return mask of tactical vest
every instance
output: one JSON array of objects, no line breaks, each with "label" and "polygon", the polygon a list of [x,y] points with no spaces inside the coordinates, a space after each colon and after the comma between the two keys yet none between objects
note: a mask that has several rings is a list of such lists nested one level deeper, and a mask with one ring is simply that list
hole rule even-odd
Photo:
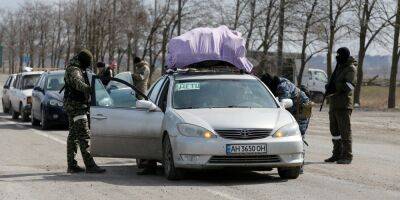
[{"label": "tactical vest", "polygon": [[[65,80],[65,88],[64,97],[64,101],[71,101],[78,102],[84,104],[88,103],[88,99],[86,95],[82,92],[77,90],[69,85],[67,80]],[[83,72],[83,75],[85,83],[89,85],[89,81],[86,72]]]}]

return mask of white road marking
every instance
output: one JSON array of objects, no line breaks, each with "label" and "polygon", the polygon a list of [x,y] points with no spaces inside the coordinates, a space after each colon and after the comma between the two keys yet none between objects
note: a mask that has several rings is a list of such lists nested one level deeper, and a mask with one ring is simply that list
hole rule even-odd
[{"label": "white road marking", "polygon": [[[45,137],[52,140],[64,145],[66,145],[66,141],[65,141],[47,133],[43,132],[30,128],[29,130],[30,130],[34,133],[43,137]],[[9,121],[10,122],[2,123],[3,124],[13,124],[21,128],[26,128],[27,126],[23,124],[21,124],[17,122]]]},{"label": "white road marking", "polygon": [[207,188],[205,188],[205,190],[217,196],[221,197],[225,199],[232,200],[242,200],[239,198],[237,198],[231,195],[220,191]]}]

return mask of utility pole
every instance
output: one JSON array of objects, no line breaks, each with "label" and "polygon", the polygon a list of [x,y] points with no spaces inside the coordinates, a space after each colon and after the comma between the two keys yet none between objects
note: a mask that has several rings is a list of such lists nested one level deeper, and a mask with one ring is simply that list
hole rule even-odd
[{"label": "utility pole", "polygon": [[182,10],[182,0],[178,0],[178,26],[177,31],[178,37],[181,33],[181,16],[182,12],[181,14]]}]

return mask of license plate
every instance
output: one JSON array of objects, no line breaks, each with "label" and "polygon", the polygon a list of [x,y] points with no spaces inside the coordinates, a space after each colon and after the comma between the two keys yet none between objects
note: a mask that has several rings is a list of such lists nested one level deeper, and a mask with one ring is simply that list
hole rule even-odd
[{"label": "license plate", "polygon": [[226,153],[229,154],[263,154],[267,153],[267,145],[265,144],[227,144],[226,147]]}]

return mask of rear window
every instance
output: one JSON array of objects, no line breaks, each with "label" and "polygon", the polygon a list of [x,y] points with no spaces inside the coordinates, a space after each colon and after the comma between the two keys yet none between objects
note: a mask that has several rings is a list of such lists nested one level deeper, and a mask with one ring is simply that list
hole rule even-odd
[{"label": "rear window", "polygon": [[22,89],[33,89],[36,83],[39,79],[41,75],[39,74],[34,74],[30,75],[27,75],[23,76],[22,81]]},{"label": "rear window", "polygon": [[56,74],[54,75],[49,75],[48,78],[46,86],[46,90],[55,91],[59,91],[64,85],[64,74]]}]

